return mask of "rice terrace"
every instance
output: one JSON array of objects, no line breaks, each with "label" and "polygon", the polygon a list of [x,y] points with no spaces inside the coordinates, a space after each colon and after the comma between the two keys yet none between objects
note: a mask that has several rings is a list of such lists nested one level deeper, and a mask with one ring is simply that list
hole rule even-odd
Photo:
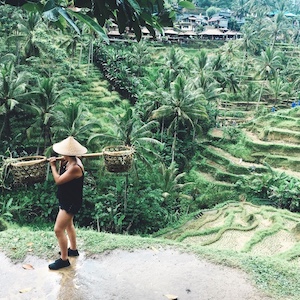
[{"label": "rice terrace", "polygon": [[179,228],[163,234],[164,238],[171,239],[189,244],[196,244],[221,250],[231,250],[243,253],[260,256],[271,256],[275,258],[280,258],[298,265],[299,261],[298,253],[299,249],[299,215],[286,211],[282,211],[266,206],[256,206],[250,203],[245,202],[228,204],[221,208],[212,210],[204,211],[201,215],[197,215],[195,220],[190,221]]}]

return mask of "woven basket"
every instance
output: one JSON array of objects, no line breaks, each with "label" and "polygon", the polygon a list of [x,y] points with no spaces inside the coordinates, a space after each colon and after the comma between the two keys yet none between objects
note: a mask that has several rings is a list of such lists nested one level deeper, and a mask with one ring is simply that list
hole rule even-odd
[{"label": "woven basket", "polygon": [[27,157],[23,157],[15,159],[14,162],[10,163],[12,175],[13,175],[13,184],[16,185],[31,184],[45,181],[46,177],[46,170],[47,158],[44,156],[29,156]]},{"label": "woven basket", "polygon": [[133,159],[133,155],[134,151],[131,147],[127,146],[108,146],[103,149],[103,153],[105,164],[107,171],[117,173],[126,172],[131,168]]}]

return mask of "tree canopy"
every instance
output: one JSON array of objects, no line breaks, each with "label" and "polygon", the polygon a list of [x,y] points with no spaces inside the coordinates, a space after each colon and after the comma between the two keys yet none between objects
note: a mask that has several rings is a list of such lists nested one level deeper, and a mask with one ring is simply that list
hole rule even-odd
[{"label": "tree canopy", "polygon": [[124,32],[127,27],[134,31],[137,40],[141,40],[141,27],[146,27],[154,37],[156,29],[161,31],[163,26],[172,26],[176,15],[176,11],[182,8],[190,8],[194,7],[191,0],[184,1],[176,0],[172,1],[158,0],[122,0],[118,1],[104,0],[75,0],[71,3],[63,0],[50,0],[46,1],[32,0],[6,0],[5,3],[16,6],[20,6],[29,11],[38,11],[45,17],[60,27],[65,27],[67,23],[78,32],[80,31],[75,22],[74,18],[88,25],[105,39],[106,34],[103,27],[108,20],[115,22],[118,26],[120,33]]}]

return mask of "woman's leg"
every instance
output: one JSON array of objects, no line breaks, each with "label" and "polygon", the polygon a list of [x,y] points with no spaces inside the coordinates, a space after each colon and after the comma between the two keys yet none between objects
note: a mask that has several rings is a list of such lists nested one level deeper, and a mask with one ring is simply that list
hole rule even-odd
[{"label": "woman's leg", "polygon": [[70,222],[68,224],[66,228],[67,233],[69,238],[70,245],[70,249],[73,250],[77,250],[76,235],[75,227],[73,221],[73,217]]},{"label": "woman's leg", "polygon": [[72,221],[73,224],[73,215],[69,214],[64,210],[60,209],[57,216],[54,228],[54,231],[58,240],[58,242],[61,252],[61,259],[63,260],[67,260],[68,258],[68,240],[65,233],[66,228],[67,228]]}]

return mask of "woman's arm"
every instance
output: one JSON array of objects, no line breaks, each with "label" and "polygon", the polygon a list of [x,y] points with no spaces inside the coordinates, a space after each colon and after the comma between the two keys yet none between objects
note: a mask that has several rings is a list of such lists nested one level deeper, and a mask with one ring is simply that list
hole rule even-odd
[{"label": "woman's arm", "polygon": [[68,168],[64,173],[60,175],[57,170],[56,162],[56,158],[49,158],[51,169],[55,183],[58,185],[60,185],[70,181],[74,179],[76,179],[82,176],[82,172],[79,166],[77,165],[73,165]]}]

